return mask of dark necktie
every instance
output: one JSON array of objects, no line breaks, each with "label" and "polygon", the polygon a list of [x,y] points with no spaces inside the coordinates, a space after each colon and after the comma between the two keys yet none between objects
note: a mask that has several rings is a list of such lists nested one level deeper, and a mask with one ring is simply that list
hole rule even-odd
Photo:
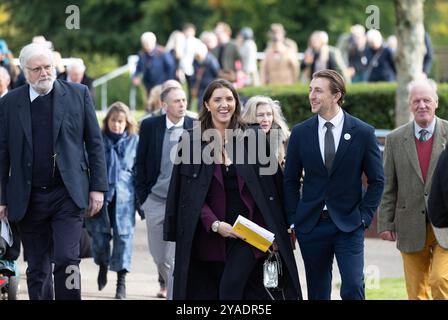
[{"label": "dark necktie", "polygon": [[425,129],[421,129],[419,132],[420,136],[419,135],[419,140],[422,142],[424,142],[428,140],[429,131]]},{"label": "dark necktie", "polygon": [[330,122],[326,122],[325,125],[327,129],[325,135],[324,148],[325,168],[326,166],[328,172],[330,171],[335,157],[335,146],[333,132],[332,134],[333,124]]},{"label": "dark necktie", "polygon": [[183,126],[179,125],[174,125],[169,128],[166,129],[170,132],[172,132],[176,130],[183,129]]}]

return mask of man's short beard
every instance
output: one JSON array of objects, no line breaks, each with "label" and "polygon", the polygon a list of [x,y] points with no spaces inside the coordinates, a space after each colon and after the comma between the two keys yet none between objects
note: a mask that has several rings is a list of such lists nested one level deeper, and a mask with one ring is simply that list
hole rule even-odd
[{"label": "man's short beard", "polygon": [[52,87],[56,78],[52,76],[51,76],[49,80],[48,81],[50,82],[41,83],[43,82],[38,81],[35,83],[30,83],[30,85],[36,92],[40,94],[44,94],[48,92]]},{"label": "man's short beard", "polygon": [[27,81],[33,89],[34,90],[38,93],[41,94],[46,94],[52,88],[57,76],[55,67],[53,69],[50,76],[49,75],[48,86],[46,83],[45,85],[39,81],[39,80],[34,83],[28,80],[28,77],[25,73],[27,80]]}]

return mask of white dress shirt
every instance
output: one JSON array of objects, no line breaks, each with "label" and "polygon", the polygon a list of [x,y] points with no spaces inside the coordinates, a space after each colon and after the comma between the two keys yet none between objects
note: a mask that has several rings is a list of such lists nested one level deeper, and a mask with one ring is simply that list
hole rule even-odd
[{"label": "white dress shirt", "polygon": [[170,121],[167,115],[166,118],[166,128],[169,129],[174,126],[177,127],[183,128],[184,122],[184,117],[182,117],[182,118],[179,122],[175,124]]},{"label": "white dress shirt", "polygon": [[420,130],[425,129],[430,133],[427,136],[427,140],[429,140],[432,136],[434,133],[435,126],[436,122],[436,119],[435,116],[433,120],[426,129],[421,127],[414,121],[414,134],[417,139],[421,138],[420,137]]},{"label": "white dress shirt", "polygon": [[335,152],[337,152],[338,147],[342,132],[344,120],[344,114],[341,107],[338,112],[332,119],[328,121],[323,118],[318,114],[318,131],[319,145],[322,159],[325,164],[324,148],[325,142],[325,135],[327,128],[325,125],[326,122],[331,122],[333,125],[332,133],[334,138]]},{"label": "white dress shirt", "polygon": [[[325,147],[325,135],[327,128],[325,125],[326,122],[331,122],[333,125],[332,133],[333,133],[335,149],[335,154],[337,151],[342,132],[344,120],[344,114],[341,107],[338,112],[332,119],[328,121],[323,118],[318,114],[318,131],[319,145],[322,159],[325,164],[324,145]],[[322,210],[327,210],[326,204]]]}]

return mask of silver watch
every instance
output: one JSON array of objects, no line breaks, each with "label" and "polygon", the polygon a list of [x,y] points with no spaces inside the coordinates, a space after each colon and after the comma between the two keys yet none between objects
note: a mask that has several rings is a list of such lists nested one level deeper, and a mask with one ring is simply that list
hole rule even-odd
[{"label": "silver watch", "polygon": [[220,222],[221,221],[216,220],[218,221],[213,222],[211,226],[212,231],[216,233],[217,231],[218,233],[218,229]]}]

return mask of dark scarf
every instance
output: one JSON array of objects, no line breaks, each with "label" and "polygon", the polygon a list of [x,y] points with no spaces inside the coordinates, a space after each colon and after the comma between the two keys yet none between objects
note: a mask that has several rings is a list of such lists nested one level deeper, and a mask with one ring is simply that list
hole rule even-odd
[{"label": "dark scarf", "polygon": [[106,199],[109,203],[111,201],[115,193],[115,187],[119,179],[121,167],[120,161],[124,156],[127,143],[127,139],[128,135],[127,130],[122,134],[113,133],[106,129],[104,142],[106,159],[107,169],[108,178],[109,190],[106,195]]}]

